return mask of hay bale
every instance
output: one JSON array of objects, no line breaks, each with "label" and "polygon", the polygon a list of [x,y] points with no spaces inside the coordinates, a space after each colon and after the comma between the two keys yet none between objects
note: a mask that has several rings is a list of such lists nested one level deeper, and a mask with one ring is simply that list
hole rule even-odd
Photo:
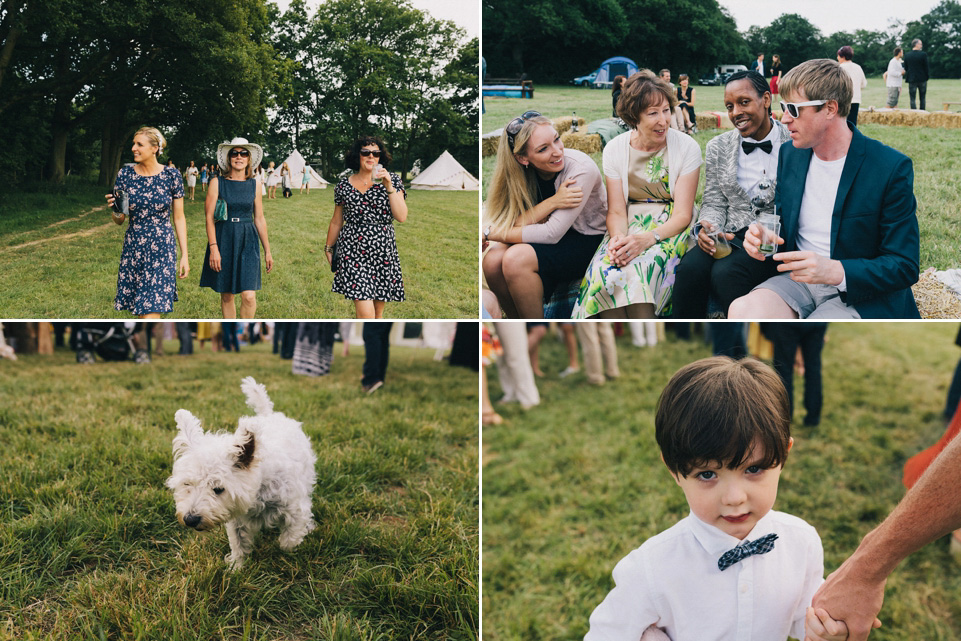
[{"label": "hay bale", "polygon": [[912,127],[952,128],[961,128],[961,113],[937,112],[930,112],[917,110],[903,109],[877,108],[872,107],[859,112],[858,117],[859,123],[881,124],[882,125]]},{"label": "hay bale", "polygon": [[587,154],[592,154],[602,151],[603,147],[602,140],[600,134],[595,134],[585,133],[581,131],[577,132],[568,131],[561,134],[561,140],[566,148],[575,149],[583,152]]},{"label": "hay bale", "polygon": [[913,293],[922,319],[954,319],[961,318],[961,298],[937,278],[933,269],[929,269],[922,273],[918,282],[912,288]]},{"label": "hay bale", "polygon": [[500,135],[485,134],[482,138],[482,156],[496,156],[499,144]]},{"label": "hay bale", "polygon": [[696,111],[696,123],[699,130],[720,129],[732,129],[733,125],[725,112],[715,111]]},{"label": "hay bale", "polygon": [[[557,132],[562,135],[570,130],[572,125],[573,117],[559,117],[551,119],[551,120]],[[577,118],[578,126],[578,130],[583,130],[587,123],[584,118],[579,117]]]}]

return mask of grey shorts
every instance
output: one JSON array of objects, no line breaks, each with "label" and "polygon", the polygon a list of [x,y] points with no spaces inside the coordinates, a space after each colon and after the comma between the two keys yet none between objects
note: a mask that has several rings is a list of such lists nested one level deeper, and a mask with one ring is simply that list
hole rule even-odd
[{"label": "grey shorts", "polygon": [[892,108],[897,106],[899,99],[901,88],[899,87],[887,87],[887,107]]},{"label": "grey shorts", "polygon": [[854,307],[846,305],[840,298],[838,287],[828,285],[799,283],[792,280],[789,274],[779,274],[758,285],[755,289],[768,289],[773,291],[792,309],[796,312],[801,319],[860,319],[860,315]]}]

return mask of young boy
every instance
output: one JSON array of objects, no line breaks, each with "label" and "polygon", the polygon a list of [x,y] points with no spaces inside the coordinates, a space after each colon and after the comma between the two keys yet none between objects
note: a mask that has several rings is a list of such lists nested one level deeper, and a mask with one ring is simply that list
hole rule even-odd
[{"label": "young boy", "polygon": [[[590,629],[584,641],[670,639],[674,641],[717,639],[747,639],[773,641],[805,637],[805,613],[823,578],[823,550],[816,530],[799,518],[771,509],[776,499],[779,477],[794,440],[790,436],[791,413],[786,391],[775,371],[757,360],[716,357],[698,361],[679,369],[662,392],[655,415],[656,436],[662,458],[687,499],[692,514],[649,540],[618,563],[613,573],[616,586],[590,616]],[[845,640],[847,628],[823,614],[826,623],[814,628],[814,638]],[[831,637],[826,630],[843,630],[843,634]]]}]

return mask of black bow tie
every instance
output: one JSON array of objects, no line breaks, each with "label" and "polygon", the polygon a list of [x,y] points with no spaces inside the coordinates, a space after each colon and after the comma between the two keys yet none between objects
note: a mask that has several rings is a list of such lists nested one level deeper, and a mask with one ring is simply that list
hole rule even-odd
[{"label": "black bow tie", "polygon": [[772,141],[769,140],[758,143],[754,143],[746,141],[742,141],[742,148],[746,154],[751,154],[755,149],[759,148],[766,153],[770,154],[773,149],[773,145]]},{"label": "black bow tie", "polygon": [[766,554],[774,548],[774,541],[778,538],[777,534],[772,533],[761,537],[752,542],[744,542],[731,550],[724,553],[718,561],[718,568],[722,571],[745,558],[754,555]]}]

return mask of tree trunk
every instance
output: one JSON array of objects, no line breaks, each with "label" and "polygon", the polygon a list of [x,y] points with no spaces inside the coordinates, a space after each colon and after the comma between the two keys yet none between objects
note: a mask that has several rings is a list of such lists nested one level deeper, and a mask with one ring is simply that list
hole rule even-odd
[{"label": "tree trunk", "polygon": [[105,115],[101,141],[101,153],[100,170],[97,183],[108,188],[112,187],[117,173],[120,167],[124,147],[129,129],[124,123],[126,114],[125,101],[112,101],[108,111]]},{"label": "tree trunk", "polygon": [[63,183],[65,174],[65,158],[68,135],[71,125],[69,116],[70,98],[60,97],[56,101],[51,129],[52,135],[51,147],[48,162],[48,172],[53,183]]}]

